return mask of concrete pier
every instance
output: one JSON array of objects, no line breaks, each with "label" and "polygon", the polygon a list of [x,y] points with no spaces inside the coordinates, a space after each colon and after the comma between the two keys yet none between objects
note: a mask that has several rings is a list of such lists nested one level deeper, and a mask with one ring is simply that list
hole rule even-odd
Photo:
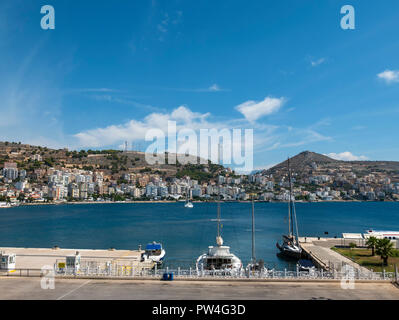
[{"label": "concrete pier", "polygon": [[55,247],[56,248],[27,248],[3,247],[0,250],[6,253],[16,253],[16,269],[40,269],[46,265],[54,266],[54,264],[64,261],[65,262],[66,257],[69,256],[74,255],[79,251],[82,261],[91,261],[102,262],[109,261],[123,265],[125,264],[133,267],[137,270],[151,269],[155,266],[153,262],[141,262],[141,254],[145,251],[139,250],[107,250],[85,249],[67,249]]},{"label": "concrete pier", "polygon": [[349,259],[334,251],[330,249],[337,245],[343,245],[345,240],[340,238],[321,238],[303,237],[299,237],[299,244],[303,250],[304,254],[308,256],[318,268],[321,268],[327,271],[337,270],[337,271],[341,270],[342,266],[349,265],[365,274],[372,272]]}]

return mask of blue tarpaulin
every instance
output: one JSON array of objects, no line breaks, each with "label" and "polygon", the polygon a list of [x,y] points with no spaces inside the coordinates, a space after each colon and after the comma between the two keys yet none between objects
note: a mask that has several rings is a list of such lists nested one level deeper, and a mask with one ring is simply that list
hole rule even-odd
[{"label": "blue tarpaulin", "polygon": [[155,243],[150,243],[152,244],[147,244],[146,248],[144,249],[149,250],[160,250],[161,248],[161,244]]}]

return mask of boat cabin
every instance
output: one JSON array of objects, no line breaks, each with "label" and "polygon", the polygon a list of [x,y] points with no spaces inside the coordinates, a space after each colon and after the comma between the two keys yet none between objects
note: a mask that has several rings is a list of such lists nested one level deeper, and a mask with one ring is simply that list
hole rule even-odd
[{"label": "boat cabin", "polygon": [[222,269],[226,269],[232,268],[232,260],[231,258],[223,257],[211,257],[213,258],[208,257],[206,260],[206,264],[204,267],[204,269],[208,270],[212,270],[217,269],[215,270]]},{"label": "boat cabin", "polygon": [[145,253],[150,256],[157,256],[161,255],[162,251],[162,245],[158,243],[149,243],[151,244],[147,244],[145,248]]}]

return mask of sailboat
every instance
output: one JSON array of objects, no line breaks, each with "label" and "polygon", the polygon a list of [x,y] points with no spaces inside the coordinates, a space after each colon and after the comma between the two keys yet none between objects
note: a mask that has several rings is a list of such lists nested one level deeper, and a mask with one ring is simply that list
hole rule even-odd
[{"label": "sailboat", "polygon": [[[292,181],[289,157],[288,160],[288,169],[289,191],[288,216],[288,235],[283,235],[283,243],[280,245],[277,241],[276,245],[282,255],[286,257],[297,259],[301,258],[302,249],[299,245],[298,238],[299,237],[298,233],[298,229],[296,216],[295,203],[295,198],[292,191]],[[295,226],[295,232],[294,229],[294,224]]]},{"label": "sailboat", "polygon": [[250,271],[266,271],[263,260],[259,260],[259,261],[256,260],[255,251],[255,227],[254,208],[254,199],[252,196],[252,257],[251,261],[247,266],[247,270]]},{"label": "sailboat", "polygon": [[193,208],[193,203],[189,201],[189,196],[190,190],[191,189],[187,188],[186,197],[186,201],[184,207],[187,208]]},{"label": "sailboat", "polygon": [[208,246],[208,253],[203,254],[199,256],[196,262],[196,268],[197,272],[205,270],[218,273],[219,272],[226,274],[234,274],[240,272],[242,266],[242,262],[237,256],[230,252],[230,246],[223,246],[223,240],[221,236],[220,227],[220,187],[219,189],[219,193],[217,209],[217,229],[216,246]]}]

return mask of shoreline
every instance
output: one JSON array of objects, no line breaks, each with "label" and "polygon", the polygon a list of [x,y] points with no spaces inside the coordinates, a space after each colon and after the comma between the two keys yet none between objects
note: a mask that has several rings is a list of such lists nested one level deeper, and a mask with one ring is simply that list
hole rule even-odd
[{"label": "shoreline", "polygon": [[[186,201],[180,201],[162,200],[158,201],[148,200],[138,201],[130,200],[128,201],[83,201],[63,202],[57,203],[53,202],[41,203],[24,203],[16,206],[4,207],[0,207],[1,208],[7,209],[15,207],[26,206],[41,206],[52,205],[79,205],[83,204],[87,205],[98,204],[137,204],[141,203],[152,204],[182,203]],[[375,203],[386,202],[390,203],[399,201],[376,201],[354,200],[333,200],[329,201],[296,201],[296,203],[350,203],[354,202],[365,203]],[[240,200],[236,201],[220,201],[223,203],[251,203],[251,200],[243,201]],[[289,203],[286,201],[255,201],[255,203]],[[213,200],[211,201],[190,201],[193,203],[214,203],[218,201]]]}]

